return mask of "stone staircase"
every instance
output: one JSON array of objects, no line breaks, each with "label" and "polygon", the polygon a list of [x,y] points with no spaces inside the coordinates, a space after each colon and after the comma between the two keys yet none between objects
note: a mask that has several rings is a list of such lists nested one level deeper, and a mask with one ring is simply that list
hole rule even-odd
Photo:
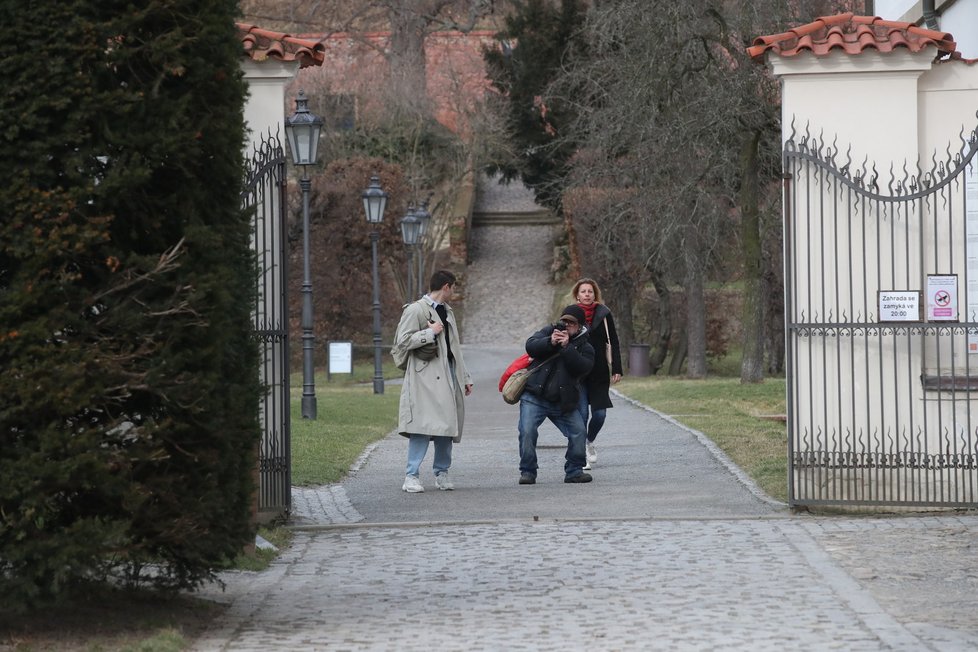
[{"label": "stone staircase", "polygon": [[548,209],[542,208],[536,210],[520,211],[495,211],[489,210],[472,211],[472,227],[498,226],[556,225],[560,223],[560,219]]},{"label": "stone staircase", "polygon": [[519,182],[504,185],[496,178],[482,176],[477,185],[469,249],[470,262],[466,272],[465,315],[462,327],[462,344],[521,348],[527,337],[551,321],[554,286],[551,280],[554,235],[561,222],[549,211],[535,203],[532,192]]}]

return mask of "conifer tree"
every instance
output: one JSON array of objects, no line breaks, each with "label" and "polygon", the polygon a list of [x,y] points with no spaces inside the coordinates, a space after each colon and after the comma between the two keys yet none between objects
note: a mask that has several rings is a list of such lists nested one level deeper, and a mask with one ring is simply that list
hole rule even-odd
[{"label": "conifer tree", "polygon": [[249,538],[255,447],[259,437],[257,352],[250,335],[255,273],[249,245],[249,218],[241,206],[244,83],[239,70],[241,46],[234,29],[235,0],[148,0],[137,5],[119,0],[63,0],[37,3],[4,3],[0,11],[0,58],[5,62],[4,93],[0,100],[0,308],[0,578],[3,599],[26,605],[62,595],[80,582],[113,578],[171,588],[195,586]]},{"label": "conifer tree", "polygon": [[581,32],[586,16],[586,4],[581,0],[516,0],[514,12],[506,18],[506,28],[497,35],[501,47],[484,52],[488,74],[494,87],[503,95],[511,133],[520,153],[515,159],[495,161],[493,166],[508,180],[520,177],[534,192],[539,202],[559,211],[570,158],[577,150],[577,139],[569,130],[575,111],[572,101],[548,95],[548,88],[565,65],[587,56],[587,48]]}]

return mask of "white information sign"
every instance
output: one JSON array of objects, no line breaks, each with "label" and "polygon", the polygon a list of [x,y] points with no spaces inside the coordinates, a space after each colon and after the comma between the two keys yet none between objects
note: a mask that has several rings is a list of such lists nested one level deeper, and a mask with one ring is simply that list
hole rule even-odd
[{"label": "white information sign", "polygon": [[878,292],[879,304],[879,322],[920,321],[921,316],[919,291],[898,291],[882,290]]},{"label": "white information sign", "polygon": [[352,342],[348,341],[330,341],[328,344],[328,370],[330,374],[337,373],[345,373],[349,374],[353,372],[352,365]]},{"label": "white information sign", "polygon": [[958,321],[957,275],[927,275],[927,313],[928,321]]}]

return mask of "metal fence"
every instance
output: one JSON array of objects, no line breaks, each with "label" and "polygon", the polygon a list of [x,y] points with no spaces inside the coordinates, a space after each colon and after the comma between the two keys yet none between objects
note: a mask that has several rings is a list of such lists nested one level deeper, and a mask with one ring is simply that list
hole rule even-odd
[{"label": "metal fence", "polygon": [[254,314],[254,336],[262,353],[261,380],[266,389],[260,411],[263,429],[259,453],[259,519],[266,520],[286,515],[291,506],[290,395],[286,233],[286,157],[278,137],[268,135],[256,149],[248,163],[245,189],[242,194],[243,204],[252,210],[253,228],[253,249],[256,256],[258,272],[256,279],[258,300]]},{"label": "metal fence", "polygon": [[963,134],[959,145],[931,158],[926,169],[889,168],[882,174],[870,162],[854,163],[834,145],[809,134],[793,134],[784,147],[786,352],[790,505],[977,506],[978,502],[978,356],[978,176],[975,171],[976,134]]}]

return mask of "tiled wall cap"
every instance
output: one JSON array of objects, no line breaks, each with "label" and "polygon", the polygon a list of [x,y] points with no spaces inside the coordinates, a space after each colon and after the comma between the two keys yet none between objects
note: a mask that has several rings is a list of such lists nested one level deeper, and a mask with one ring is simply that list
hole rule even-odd
[{"label": "tiled wall cap", "polygon": [[851,12],[833,16],[821,17],[812,22],[778,34],[757,37],[746,51],[756,62],[763,62],[765,53],[769,51],[783,57],[794,56],[806,50],[817,56],[824,56],[835,50],[841,50],[850,55],[856,55],[871,49],[883,53],[890,52],[897,48],[905,48],[912,52],[919,52],[930,46],[937,46],[938,58],[955,55],[957,46],[951,34],[919,27],[912,23],[886,20],[873,16],[855,16]]},{"label": "tiled wall cap", "polygon": [[270,58],[275,58],[285,61],[298,61],[301,68],[312,66],[322,66],[324,59],[325,46],[318,41],[296,37],[288,34],[266,30],[250,24],[236,23],[245,55],[256,61],[260,61]]}]

